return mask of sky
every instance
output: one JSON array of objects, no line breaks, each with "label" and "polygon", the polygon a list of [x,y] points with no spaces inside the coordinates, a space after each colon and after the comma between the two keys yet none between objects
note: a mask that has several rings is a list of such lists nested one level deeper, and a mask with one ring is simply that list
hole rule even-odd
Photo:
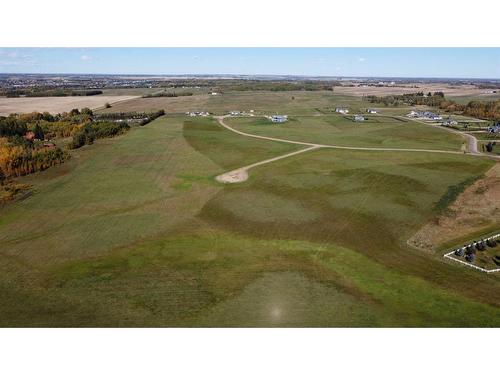
[{"label": "sky", "polygon": [[500,48],[0,48],[0,73],[67,73],[96,74],[248,74],[306,75],[313,76],[378,77],[481,78],[500,79]]}]

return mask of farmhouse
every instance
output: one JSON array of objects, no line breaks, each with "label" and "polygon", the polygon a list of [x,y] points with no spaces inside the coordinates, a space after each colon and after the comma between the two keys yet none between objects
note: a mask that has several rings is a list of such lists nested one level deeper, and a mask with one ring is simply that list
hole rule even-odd
[{"label": "farmhouse", "polygon": [[335,112],[345,114],[346,114],[350,111],[346,108],[342,107],[336,107]]},{"label": "farmhouse", "polygon": [[365,111],[368,113],[372,114],[376,114],[377,112],[375,109],[369,108]]},{"label": "farmhouse", "polygon": [[186,116],[187,115],[191,117],[202,116],[204,117],[209,116],[209,112],[203,111],[194,111],[190,112],[186,112]]},{"label": "farmhouse", "polygon": [[430,120],[442,120],[442,116],[439,115],[429,111],[416,111],[412,110],[407,116],[408,117],[414,118],[418,118]]},{"label": "farmhouse", "polygon": [[358,122],[365,121],[365,120],[364,116],[363,116],[359,114],[358,114],[353,117],[354,121]]},{"label": "farmhouse", "polygon": [[233,116],[240,116],[241,114],[241,112],[239,111],[230,111],[230,115]]},{"label": "farmhouse", "polygon": [[288,118],[287,115],[274,115],[270,117],[270,120],[274,123],[281,123],[286,122]]},{"label": "farmhouse", "polygon": [[447,119],[442,122],[443,127],[444,126],[447,126],[456,125],[459,123],[455,120],[453,120],[450,118]]}]

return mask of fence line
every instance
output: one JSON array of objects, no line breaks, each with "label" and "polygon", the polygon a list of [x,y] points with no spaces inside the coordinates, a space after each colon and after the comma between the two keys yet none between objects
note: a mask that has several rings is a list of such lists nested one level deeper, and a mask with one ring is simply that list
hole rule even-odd
[{"label": "fence line", "polygon": [[[451,256],[451,254],[454,254],[455,250],[451,251],[451,252],[444,254],[444,257],[452,260],[483,272],[488,273],[500,272],[500,268],[499,268],[488,270],[472,264],[461,260]],[[495,239],[500,236],[500,233],[498,233],[483,240],[485,241],[489,239]]]}]

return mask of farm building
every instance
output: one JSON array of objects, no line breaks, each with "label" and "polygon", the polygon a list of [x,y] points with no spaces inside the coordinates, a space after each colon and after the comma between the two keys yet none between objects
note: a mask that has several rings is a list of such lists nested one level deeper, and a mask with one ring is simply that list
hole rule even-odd
[{"label": "farm building", "polygon": [[241,112],[239,111],[230,111],[230,115],[233,116],[240,116],[241,114]]},{"label": "farm building", "polygon": [[443,121],[442,125],[445,126],[457,125],[459,123],[456,120],[448,119],[444,121]]},{"label": "farm building", "polygon": [[350,111],[346,108],[342,107],[337,107],[335,110],[335,112],[345,114],[346,114]]},{"label": "farm building", "polygon": [[429,111],[416,111],[412,110],[407,116],[408,117],[415,118],[419,118],[429,120],[442,120],[442,116],[439,115]]},{"label": "farm building", "polygon": [[358,114],[353,117],[354,121],[358,122],[363,121],[365,121],[365,117],[361,115]]},{"label": "farm building", "polygon": [[372,114],[376,114],[377,112],[375,109],[369,108],[365,111],[368,113]]},{"label": "farm building", "polygon": [[203,111],[193,111],[191,112],[186,112],[187,115],[191,117],[202,116],[204,117],[209,116],[209,112]]},{"label": "farm building", "polygon": [[274,115],[270,117],[270,120],[275,123],[281,123],[286,122],[288,118],[287,115]]}]

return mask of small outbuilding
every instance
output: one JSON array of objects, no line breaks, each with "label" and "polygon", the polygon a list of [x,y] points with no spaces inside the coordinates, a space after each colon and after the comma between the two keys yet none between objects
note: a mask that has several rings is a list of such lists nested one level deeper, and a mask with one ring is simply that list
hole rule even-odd
[{"label": "small outbuilding", "polygon": [[365,117],[361,115],[358,114],[353,117],[354,121],[358,122],[365,121]]},{"label": "small outbuilding", "polygon": [[369,108],[365,111],[368,113],[372,114],[376,114],[377,112],[375,109]]}]

